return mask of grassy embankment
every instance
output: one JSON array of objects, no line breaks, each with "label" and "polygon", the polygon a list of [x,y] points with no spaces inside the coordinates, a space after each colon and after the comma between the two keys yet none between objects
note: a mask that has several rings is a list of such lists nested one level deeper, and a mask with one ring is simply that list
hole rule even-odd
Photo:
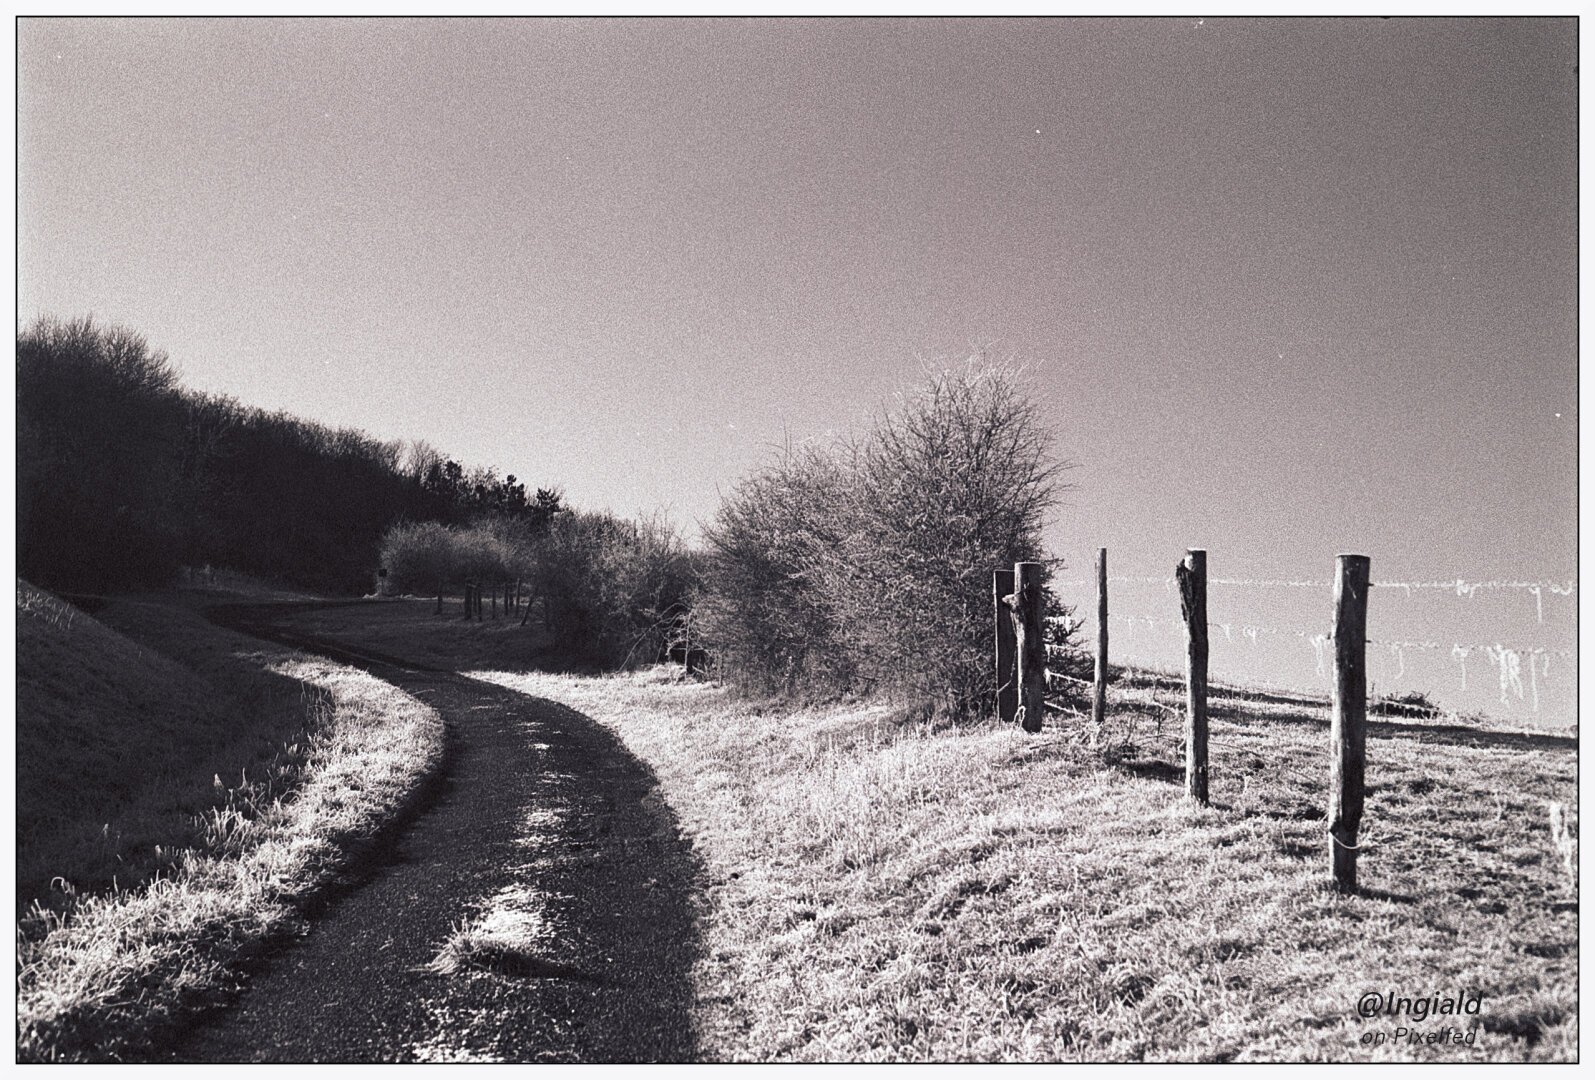
[{"label": "grassy embankment", "polygon": [[89,615],[19,581],[18,586],[18,1056],[23,1059],[121,1059],[143,1055],[197,1010],[227,999],[238,985],[240,961],[298,924],[297,910],[413,799],[442,759],[442,724],[434,711],[370,675],[213,627],[198,612],[204,602],[243,596],[184,594],[120,598]]},{"label": "grassy embankment", "polygon": [[[527,673],[475,671],[479,677],[568,704],[609,727],[660,777],[660,791],[704,860],[703,955],[696,972],[701,1049],[709,1058],[826,1060],[1573,1059],[1576,1055],[1577,898],[1549,841],[1544,800],[1575,801],[1575,741],[1570,737],[1476,729],[1447,722],[1377,721],[1371,727],[1361,895],[1340,896],[1325,888],[1328,744],[1324,703],[1293,694],[1213,699],[1211,809],[1193,809],[1182,798],[1177,694],[1166,686],[1122,684],[1115,692],[1109,754],[1091,750],[1066,723],[1033,736],[992,724],[940,731],[903,723],[886,707],[789,708],[737,702],[723,689],[656,672],[604,678]],[[314,612],[318,632],[402,654],[466,661],[485,635],[514,636],[395,603]],[[1358,996],[1373,990],[1415,997],[1463,990],[1485,995],[1473,1046],[1365,1047],[1359,1036],[1397,1025],[1356,1017]],[[538,947],[518,922],[491,943]]]}]

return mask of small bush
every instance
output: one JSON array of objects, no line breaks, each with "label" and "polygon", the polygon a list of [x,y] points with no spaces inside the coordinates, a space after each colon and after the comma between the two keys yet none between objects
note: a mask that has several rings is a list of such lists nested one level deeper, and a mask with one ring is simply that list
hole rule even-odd
[{"label": "small bush", "polygon": [[663,520],[630,521],[605,513],[562,513],[551,520],[547,533],[533,542],[530,551],[534,589],[543,599],[546,627],[558,635],[561,645],[576,657],[607,667],[624,667],[658,660],[679,633],[697,577],[690,555],[675,529]]},{"label": "small bush", "polygon": [[1374,715],[1393,716],[1422,719],[1433,719],[1441,716],[1441,709],[1429,699],[1425,693],[1418,691],[1411,691],[1396,695],[1382,695],[1376,698],[1369,711]]}]

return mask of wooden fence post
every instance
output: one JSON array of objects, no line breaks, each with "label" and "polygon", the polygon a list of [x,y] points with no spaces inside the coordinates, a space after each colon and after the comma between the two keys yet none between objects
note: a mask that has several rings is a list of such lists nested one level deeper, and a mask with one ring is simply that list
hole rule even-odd
[{"label": "wooden fence post", "polygon": [[1019,706],[1017,716],[1026,732],[1040,732],[1043,723],[1046,661],[1046,651],[1042,629],[1042,564],[1035,562],[1020,562],[1015,564],[1015,624]]},{"label": "wooden fence post", "polygon": [[1108,674],[1108,602],[1107,579],[1107,548],[1099,548],[1096,567],[1097,587],[1097,635],[1093,690],[1092,717],[1094,727],[1093,742],[1100,738],[1106,719],[1106,685]]},{"label": "wooden fence post", "polygon": [[471,620],[472,616],[472,585],[468,580],[464,586],[464,616],[467,621]]},{"label": "wooden fence post", "polygon": [[1186,787],[1188,797],[1203,805],[1209,802],[1208,765],[1207,673],[1209,648],[1206,612],[1206,551],[1201,549],[1188,549],[1186,557],[1176,570],[1186,631],[1187,648],[1186,663],[1187,700],[1186,719]]},{"label": "wooden fence post", "polygon": [[1365,671],[1366,607],[1370,575],[1370,557],[1353,554],[1338,554],[1334,589],[1335,623],[1333,637],[1335,652],[1335,678],[1332,692],[1331,735],[1332,772],[1329,823],[1332,869],[1335,884],[1344,892],[1356,889],[1357,837],[1364,806],[1366,691]]},{"label": "wooden fence post", "polygon": [[440,579],[438,590],[438,594],[436,614],[441,615],[443,611],[444,589],[442,581]]},{"label": "wooden fence post", "polygon": [[1016,642],[1013,611],[1009,605],[1014,591],[1015,574],[1012,569],[993,570],[993,599],[994,603],[996,700],[998,715],[1002,722],[1012,722],[1015,718],[1018,706],[1018,689],[1016,667]]},{"label": "wooden fence post", "polygon": [[479,582],[473,589],[474,599],[475,617],[478,622],[483,621],[483,604],[482,587]]}]

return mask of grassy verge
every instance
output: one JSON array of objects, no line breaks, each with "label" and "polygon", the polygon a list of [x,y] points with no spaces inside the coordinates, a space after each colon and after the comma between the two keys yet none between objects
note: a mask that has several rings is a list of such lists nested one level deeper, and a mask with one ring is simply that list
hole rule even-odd
[{"label": "grassy verge", "polygon": [[[478,673],[478,677],[569,704],[608,726],[660,776],[663,792],[708,867],[698,1008],[705,1054],[733,1060],[1576,1060],[1577,897],[1548,838],[1546,800],[1576,803],[1574,740],[1387,722],[1371,731],[1361,895],[1341,896],[1325,888],[1328,743],[1323,712],[1296,701],[1215,702],[1211,754],[1213,807],[1197,810],[1182,799],[1178,721],[1159,722],[1155,687],[1120,692],[1109,751],[1092,750],[1062,726],[1031,737],[993,725],[938,731],[899,722],[887,708],[760,710],[713,686],[676,682],[662,673],[595,679],[539,674]],[[1482,993],[1480,1015],[1407,1024],[1473,1030],[1472,1044],[1366,1045],[1362,1037],[1399,1024],[1357,1018],[1358,997],[1375,990],[1410,997]]]},{"label": "grassy verge", "polygon": [[[434,711],[371,675],[220,630],[204,622],[194,602],[151,596],[109,604],[94,620],[19,585],[19,878],[24,856],[35,882],[54,865],[66,880],[23,913],[18,929],[18,1057],[25,1060],[115,1060],[141,1057],[194,1012],[228,999],[239,984],[241,962],[298,921],[298,910],[410,803],[442,761],[443,725]],[[40,829],[51,813],[52,794],[61,824]],[[103,820],[97,841],[84,830]]]}]

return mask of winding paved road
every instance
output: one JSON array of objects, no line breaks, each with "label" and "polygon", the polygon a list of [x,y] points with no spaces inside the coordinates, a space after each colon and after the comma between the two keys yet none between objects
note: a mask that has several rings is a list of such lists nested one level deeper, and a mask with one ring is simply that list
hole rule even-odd
[{"label": "winding paved road", "polygon": [[[286,948],[256,974],[237,1006],[191,1034],[171,1055],[175,1061],[681,1061],[695,1058],[690,973],[699,947],[692,908],[697,865],[648,769],[599,724],[562,705],[442,671],[426,670],[293,631],[290,605],[256,605],[217,612],[218,621],[362,667],[436,707],[448,725],[447,771],[436,799],[363,872],[366,879],[317,914],[306,937]],[[482,912],[493,897],[517,894],[532,901],[537,919],[549,932],[534,951],[497,967],[440,974],[431,965],[459,923]]]}]

